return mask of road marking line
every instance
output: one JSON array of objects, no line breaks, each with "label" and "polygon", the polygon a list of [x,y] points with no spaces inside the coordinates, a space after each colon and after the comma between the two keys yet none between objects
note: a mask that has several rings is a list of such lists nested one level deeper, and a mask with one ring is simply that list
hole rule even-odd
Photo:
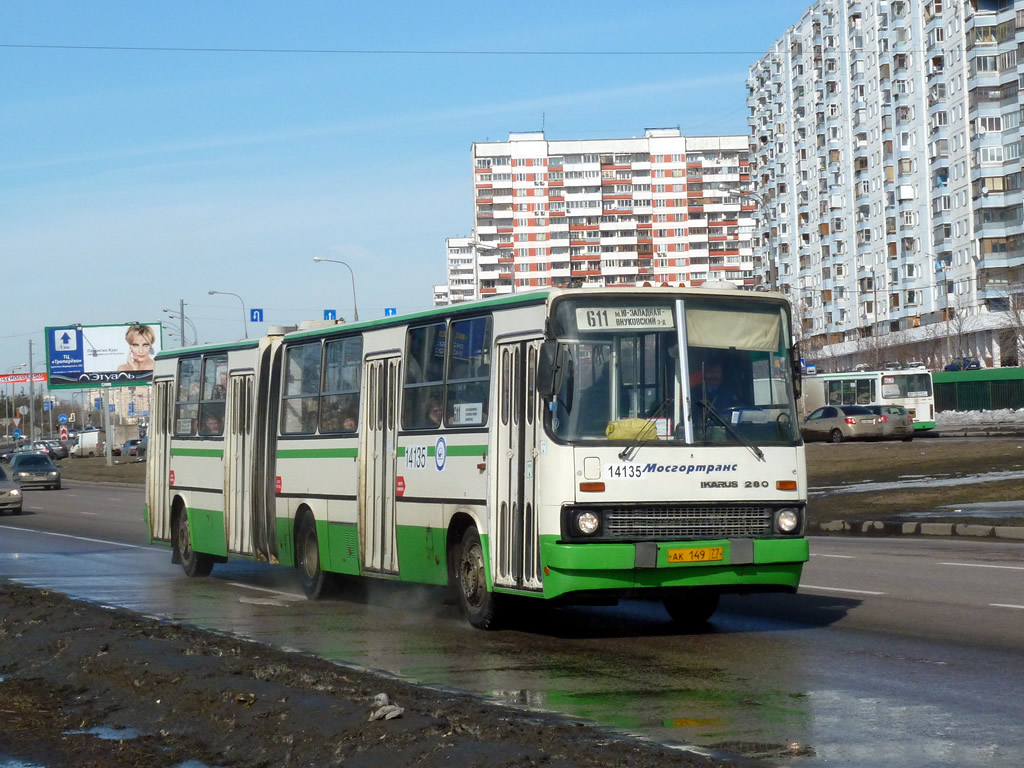
[{"label": "road marking line", "polygon": [[882,592],[862,590],[839,588],[827,587],[804,584],[799,584],[800,589],[806,589],[827,591],[858,594],[879,596],[887,594]]},{"label": "road marking line", "polygon": [[288,599],[297,601],[307,599],[303,596],[300,596],[293,593],[289,593],[278,590],[251,585],[235,582],[227,582],[228,585],[278,595]]},{"label": "road marking line", "polygon": [[162,550],[154,547],[134,545],[124,543],[65,534],[31,529],[12,526],[0,526],[0,529],[8,530],[25,533],[32,533],[72,539],[94,543],[106,544],[109,545],[157,552]]},{"label": "road marking line", "polygon": [[1024,605],[1006,604],[989,604],[990,607],[994,607],[1007,608],[1013,609],[1024,610]]},{"label": "road marking line", "polygon": [[820,557],[842,559],[855,559],[855,556],[843,555],[827,554],[811,553],[811,557]]},{"label": "road marking line", "polygon": [[996,569],[1024,570],[1024,566],[1012,566],[1002,565],[980,564],[966,563],[944,562],[940,562],[939,565],[943,565],[963,567],[991,568]]}]

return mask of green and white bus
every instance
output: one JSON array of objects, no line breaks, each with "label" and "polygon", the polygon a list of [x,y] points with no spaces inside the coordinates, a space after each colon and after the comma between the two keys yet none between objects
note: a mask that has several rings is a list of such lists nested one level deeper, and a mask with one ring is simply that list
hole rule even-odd
[{"label": "green and white bus", "polygon": [[[511,596],[566,602],[612,602],[624,597],[660,600],[679,622],[703,622],[715,611],[722,592],[795,591],[809,550],[805,534],[806,470],[796,411],[799,359],[793,347],[788,303],[781,295],[722,289],[629,288],[540,291],[373,321],[290,331],[275,329],[261,339],[160,352],[157,358],[148,454],[147,517],[152,541],[168,545],[189,576],[208,576],[214,564],[238,557],[295,567],[307,597],[317,598],[335,573],[452,587],[470,624],[485,629],[498,623]],[[735,400],[716,408],[702,373],[708,365],[720,365]]]},{"label": "green and white bus", "polygon": [[932,375],[926,368],[920,366],[906,369],[863,370],[805,375],[802,384],[801,411],[804,416],[825,405],[898,405],[907,409],[914,423],[914,429],[923,431],[935,429],[935,405]]}]

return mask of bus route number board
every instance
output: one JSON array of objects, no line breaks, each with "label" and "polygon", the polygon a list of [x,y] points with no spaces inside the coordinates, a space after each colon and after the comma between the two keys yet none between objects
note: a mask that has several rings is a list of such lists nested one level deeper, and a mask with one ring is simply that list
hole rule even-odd
[{"label": "bus route number board", "polygon": [[722,561],[724,558],[724,551],[722,546],[708,547],[668,549],[667,554],[667,562],[671,564],[678,563],[689,563]]},{"label": "bus route number board", "polygon": [[577,327],[581,330],[605,330],[620,331],[643,330],[659,330],[672,329],[674,325],[672,309],[667,307],[645,306],[623,307],[598,307],[588,308],[580,307],[576,309],[576,317]]}]

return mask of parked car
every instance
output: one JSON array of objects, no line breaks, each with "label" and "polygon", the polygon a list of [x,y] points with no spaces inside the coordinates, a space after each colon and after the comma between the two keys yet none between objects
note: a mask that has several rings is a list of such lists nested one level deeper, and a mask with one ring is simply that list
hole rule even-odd
[{"label": "parked car", "polygon": [[145,460],[148,450],[148,436],[143,436],[136,448],[136,456],[139,461]]},{"label": "parked car", "polygon": [[0,468],[0,514],[5,514],[10,510],[16,515],[21,514],[23,506],[23,495],[20,486],[15,482],[11,478],[1,466]]},{"label": "parked car", "polygon": [[45,441],[36,441],[32,442],[27,442],[19,446],[15,450],[15,454],[26,453],[37,453],[47,455],[54,463],[57,459],[57,454]]},{"label": "parked car", "polygon": [[141,439],[136,438],[134,439],[130,439],[125,442],[121,448],[118,455],[122,457],[136,456],[137,447],[141,441]]},{"label": "parked car", "polygon": [[981,368],[981,363],[976,359],[965,357],[955,358],[955,359],[944,367],[945,371],[976,370]]},{"label": "parked car", "polygon": [[912,441],[914,436],[914,428],[913,419],[907,409],[897,405],[867,405],[868,409],[877,415],[881,423],[883,439],[900,439],[906,442]]},{"label": "parked car", "polygon": [[801,430],[805,441],[826,440],[835,443],[856,439],[882,439],[882,427],[878,417],[864,406],[850,405],[848,406],[826,406],[816,409],[804,420]]},{"label": "parked car", "polygon": [[71,441],[66,442],[58,440],[49,440],[45,442],[53,451],[57,459],[64,459],[69,457],[69,442]]},{"label": "parked car", "polygon": [[12,479],[22,487],[35,486],[45,486],[54,489],[61,489],[61,474],[59,469],[47,454],[32,452],[20,452],[15,454],[10,463],[10,472]]}]

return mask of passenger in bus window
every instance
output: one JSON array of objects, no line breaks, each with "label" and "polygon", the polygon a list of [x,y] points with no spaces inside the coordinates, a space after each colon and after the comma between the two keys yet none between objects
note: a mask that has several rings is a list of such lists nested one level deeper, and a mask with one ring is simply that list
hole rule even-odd
[{"label": "passenger in bus window", "polygon": [[356,431],[357,423],[355,416],[356,415],[351,412],[344,414],[342,422],[342,431],[348,432],[352,432]]},{"label": "passenger in bus window", "polygon": [[223,435],[223,423],[219,414],[212,410],[208,410],[204,415],[201,434],[209,436]]},{"label": "passenger in bus window", "polygon": [[426,414],[427,421],[425,426],[429,428],[435,428],[440,427],[442,422],[443,410],[440,401],[435,398],[431,398],[427,401]]}]

